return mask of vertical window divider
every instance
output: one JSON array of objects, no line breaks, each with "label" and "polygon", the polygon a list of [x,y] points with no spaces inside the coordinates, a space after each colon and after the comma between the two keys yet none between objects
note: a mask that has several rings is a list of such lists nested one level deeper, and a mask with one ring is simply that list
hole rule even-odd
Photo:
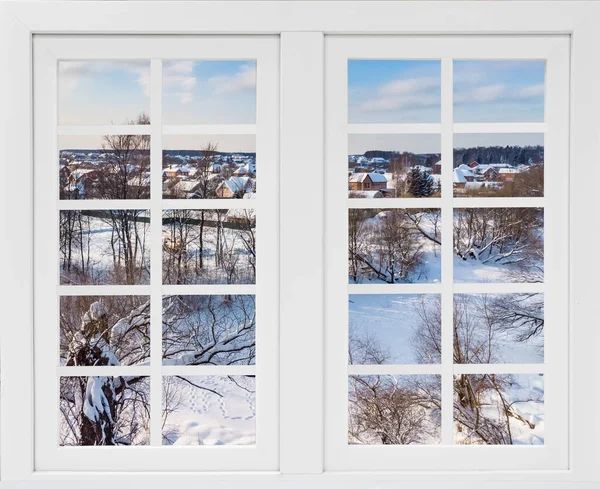
[{"label": "vertical window divider", "polygon": [[453,131],[453,59],[444,57],[441,61],[441,131],[442,191],[441,198],[442,216],[441,233],[442,237],[441,256],[442,268],[441,272],[442,286],[442,295],[441,338],[442,352],[441,356],[442,368],[441,388],[442,444],[449,445],[454,443],[453,422],[453,276]]},{"label": "vertical window divider", "polygon": [[151,344],[150,365],[151,376],[150,381],[150,438],[152,446],[160,446],[162,442],[162,315],[162,170],[162,59],[151,59],[150,89],[151,93],[151,120],[150,183],[151,187],[150,198],[150,239],[151,243],[150,256],[150,277],[151,285],[150,308],[150,340]]}]

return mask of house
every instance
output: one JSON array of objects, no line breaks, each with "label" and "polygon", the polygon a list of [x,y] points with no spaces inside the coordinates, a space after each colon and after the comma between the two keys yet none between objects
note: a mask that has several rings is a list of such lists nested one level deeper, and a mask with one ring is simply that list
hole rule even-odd
[{"label": "house", "polygon": [[475,176],[468,165],[463,164],[458,167],[454,169],[453,178],[453,188],[464,188],[467,182],[472,182],[475,180]]},{"label": "house", "polygon": [[479,167],[479,163],[477,161],[473,160],[472,162],[468,163],[468,165],[467,166],[472,169],[477,167],[478,165]]},{"label": "house", "polygon": [[171,189],[170,194],[175,198],[185,198],[187,199],[200,198],[203,196],[197,191],[201,188],[201,183],[197,181],[193,181],[179,180]]},{"label": "house", "polygon": [[172,165],[170,164],[167,168],[163,169],[163,177],[170,178],[178,178],[184,176],[189,176],[189,170],[186,166]]},{"label": "house", "polygon": [[443,162],[439,161],[435,163],[433,167],[433,174],[438,175],[442,174],[441,173],[442,163]]},{"label": "house", "polygon": [[514,181],[516,176],[519,171],[515,168],[501,168],[498,173],[500,174],[498,175],[500,179],[501,180],[505,182],[510,181]]},{"label": "house", "polygon": [[388,181],[384,174],[377,173],[355,173],[349,176],[349,191],[380,190],[386,189]]},{"label": "house", "polygon": [[243,198],[245,193],[252,193],[254,190],[254,179],[247,177],[232,176],[227,180],[225,180],[219,184],[216,190],[217,197],[222,198]]}]

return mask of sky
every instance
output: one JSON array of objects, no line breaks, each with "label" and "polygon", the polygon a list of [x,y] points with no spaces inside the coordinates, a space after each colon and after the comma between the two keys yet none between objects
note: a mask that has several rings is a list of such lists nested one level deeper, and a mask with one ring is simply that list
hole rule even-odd
[{"label": "sky", "polygon": [[441,139],[440,134],[351,134],[348,137],[348,151],[350,155],[355,154],[364,154],[366,151],[375,149],[379,150],[418,153],[441,153]]},{"label": "sky", "polygon": [[[203,61],[176,60],[163,62],[163,123],[168,124],[254,124],[256,117],[256,63],[252,61]],[[64,61],[59,63],[59,125],[83,125],[122,124],[135,119],[141,112],[150,113],[150,61]]]},{"label": "sky", "polygon": [[[350,60],[348,64],[348,111],[349,123],[439,123],[441,119],[441,64],[439,60]],[[540,122],[544,120],[544,96],[545,62],[538,60],[512,61],[483,61],[455,60],[453,69],[454,122]],[[529,139],[527,135],[519,135],[512,144],[538,144],[539,134]],[[387,140],[378,134],[362,141],[373,149],[379,149],[377,145]],[[495,144],[492,136],[478,135],[477,140],[480,145]],[[401,152],[405,148],[396,148]]]}]

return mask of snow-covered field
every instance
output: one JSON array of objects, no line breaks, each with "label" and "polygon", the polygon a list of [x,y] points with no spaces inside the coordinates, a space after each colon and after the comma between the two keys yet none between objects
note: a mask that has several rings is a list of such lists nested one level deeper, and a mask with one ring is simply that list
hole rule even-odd
[{"label": "snow-covered field", "polygon": [[411,295],[395,295],[355,294],[349,296],[349,329],[351,338],[364,341],[368,340],[376,342],[379,348],[384,349],[386,360],[382,363],[391,364],[413,364],[420,362],[415,350],[414,336],[421,326],[420,312],[434,308],[439,300],[439,295],[435,294]]},{"label": "snow-covered field", "polygon": [[[167,284],[255,284],[255,258],[253,254],[255,250],[255,228],[241,229],[232,229],[224,226],[220,229],[213,225],[204,225],[203,234],[202,267],[199,262],[199,225],[190,225],[189,235],[181,241],[185,244],[180,262],[179,257],[179,250],[170,250],[167,246],[163,250],[163,282]],[[172,242],[178,243],[180,238],[178,229],[174,229],[174,224],[163,224],[163,243]]]},{"label": "snow-covered field", "polygon": [[[84,223],[79,244],[78,235],[74,241],[71,271],[65,268],[65,257],[61,254],[61,284],[69,285],[88,284],[127,284],[124,261],[118,257],[123,255],[123,248],[120,244],[117,230],[113,227],[108,217],[104,219],[93,216],[82,216]],[[150,278],[150,267],[149,260],[150,250],[149,223],[140,221],[134,222],[132,216],[130,224],[137,232],[131,231],[132,245],[135,249],[135,284],[149,284]],[[61,247],[64,247],[64,229],[61,225]],[[141,219],[149,218],[149,212],[138,213]],[[61,211],[61,221],[63,213],[72,211]]]},{"label": "snow-covered field", "polygon": [[353,275],[352,266],[352,257],[349,257],[349,283],[437,283],[441,281],[441,246],[436,240],[441,242],[439,211],[424,209],[416,209],[410,212],[411,218],[408,218],[402,210],[389,210],[379,209],[375,215],[364,218],[358,226],[356,252],[360,257],[356,279]]},{"label": "snow-covered field", "polygon": [[[521,420],[514,416],[508,418],[513,445],[543,445],[545,437],[544,414],[544,376],[540,374],[521,374],[519,375],[496,375],[501,382],[508,383],[508,387],[502,391],[505,402],[510,405],[512,409]],[[480,411],[482,415],[496,423],[506,423],[506,417],[502,409],[502,402],[498,394],[491,389],[487,394],[487,402],[482,406]],[[461,424],[455,422],[455,443],[460,444],[482,444],[481,440]]]},{"label": "snow-covered field", "polygon": [[163,445],[254,445],[256,438],[255,380],[253,377],[237,376],[227,377],[211,376],[202,377],[196,376],[186,377],[165,377],[163,382],[163,414],[164,418]]}]

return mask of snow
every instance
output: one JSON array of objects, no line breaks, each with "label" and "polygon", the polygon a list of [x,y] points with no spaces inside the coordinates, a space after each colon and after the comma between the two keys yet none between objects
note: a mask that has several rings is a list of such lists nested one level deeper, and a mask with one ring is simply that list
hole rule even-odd
[{"label": "snow", "polygon": [[163,388],[163,408],[167,405],[174,411],[168,415],[163,432],[163,445],[211,445],[255,445],[256,438],[255,379],[251,377],[237,376],[233,377],[211,376],[189,376],[184,378],[199,387],[192,385],[181,378],[173,377],[165,377]]},{"label": "snow", "polygon": [[418,362],[412,342],[413,337],[420,324],[418,310],[423,300],[426,307],[432,307],[437,299],[439,302],[439,295],[434,294],[420,295],[415,294],[397,295],[354,294],[349,296],[349,330],[356,337],[363,338],[367,337],[375,339],[390,354],[385,364],[414,364]]},{"label": "snow", "polygon": [[373,183],[387,183],[387,179],[385,175],[378,173],[353,173],[349,178],[349,182],[353,182],[360,183],[365,180],[368,175]]},{"label": "snow", "polygon": [[[544,376],[540,374],[523,374],[519,375],[499,375],[505,379],[512,379],[509,388],[503,392],[504,398],[514,411],[525,420],[532,424],[533,428],[524,422],[513,417],[509,418],[510,429],[513,445],[544,445],[545,439],[545,431],[544,420],[545,416],[544,401]],[[487,418],[495,421],[504,419],[504,415],[501,411],[502,405],[498,395],[494,392],[489,394],[489,398],[481,410],[482,414]],[[468,431],[463,428],[459,430],[459,425],[455,422],[455,442],[459,444],[478,443],[469,437]]]}]

